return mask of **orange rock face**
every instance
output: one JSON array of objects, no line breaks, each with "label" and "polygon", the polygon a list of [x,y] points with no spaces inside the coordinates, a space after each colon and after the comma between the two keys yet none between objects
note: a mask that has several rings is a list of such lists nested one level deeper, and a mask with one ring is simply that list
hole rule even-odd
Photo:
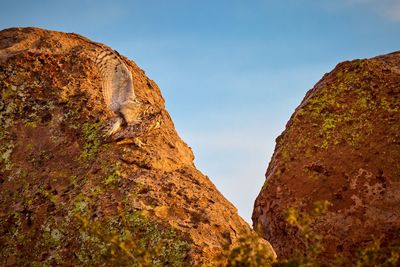
[{"label": "orange rock face", "polygon": [[222,196],[209,179],[194,167],[192,151],[179,137],[167,112],[159,88],[135,63],[124,58],[125,63],[131,72],[136,95],[142,106],[140,121],[129,138],[109,139],[102,137],[102,128],[111,117],[104,104],[98,72],[89,52],[96,44],[78,35],[43,30],[35,28],[14,28],[0,31],[0,264],[22,266],[28,264],[68,265],[121,266],[136,264],[168,266],[188,266],[205,262],[211,264],[226,246],[233,246],[241,234],[252,234],[250,227],[239,217],[235,208]]},{"label": "orange rock face", "polygon": [[[312,232],[322,237],[324,249],[320,257],[331,261],[339,256],[353,257],[358,250],[373,245],[374,241],[379,240],[382,247],[399,244],[400,238],[400,67],[400,51],[395,53],[364,60],[356,60],[339,64],[333,71],[325,75],[306,96],[289,121],[284,132],[277,139],[275,151],[266,174],[266,182],[256,200],[252,217],[255,229],[271,242],[279,257],[286,258],[305,254],[310,246],[309,241],[302,231],[287,222],[291,214],[307,214],[308,222],[303,221]],[[315,207],[319,203],[329,204],[327,211],[316,216]]]}]

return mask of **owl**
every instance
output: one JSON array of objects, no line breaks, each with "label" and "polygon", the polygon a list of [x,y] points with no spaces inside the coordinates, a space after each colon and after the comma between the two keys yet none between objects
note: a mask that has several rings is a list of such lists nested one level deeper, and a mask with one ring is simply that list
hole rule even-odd
[{"label": "owl", "polygon": [[113,120],[113,123],[106,132],[106,135],[110,136],[120,130],[122,126],[134,123],[138,117],[139,113],[139,103],[135,95],[132,75],[130,71],[119,54],[111,49],[104,48],[102,49],[96,49],[96,54],[95,61],[101,78],[102,92],[105,104],[109,110],[113,112],[116,116]]}]

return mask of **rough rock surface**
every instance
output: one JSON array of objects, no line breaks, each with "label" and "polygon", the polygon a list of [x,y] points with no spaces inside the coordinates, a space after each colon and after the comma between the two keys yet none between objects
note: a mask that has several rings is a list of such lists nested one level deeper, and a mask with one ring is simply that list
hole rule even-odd
[{"label": "rough rock surface", "polygon": [[123,59],[132,73],[135,92],[142,105],[141,120],[128,139],[113,140],[102,137],[102,128],[110,117],[102,98],[99,75],[93,60],[86,51],[94,47],[94,43],[82,36],[33,28],[13,28],[0,31],[0,261],[1,265],[67,265],[122,266],[137,263],[148,265],[188,266],[204,262],[211,263],[222,250],[224,245],[233,245],[241,234],[251,234],[250,227],[238,216],[237,211],[218,191],[209,179],[194,168],[192,151],[179,137],[167,112],[159,89],[134,62]]},{"label": "rough rock surface", "polygon": [[353,255],[357,249],[371,245],[374,240],[381,240],[382,245],[400,241],[400,67],[400,51],[369,59],[339,63],[333,71],[323,77],[306,95],[300,106],[295,111],[282,134],[278,137],[275,151],[266,173],[266,182],[256,200],[252,218],[255,229],[271,242],[279,257],[286,258],[295,256],[296,252],[304,253],[307,242],[297,229],[286,222],[286,215],[289,208],[296,208],[300,214],[311,214],[315,203],[327,200],[332,204],[325,214],[313,218],[310,224],[312,231],[323,236],[326,250],[322,257],[334,258],[336,253],[347,256]]}]

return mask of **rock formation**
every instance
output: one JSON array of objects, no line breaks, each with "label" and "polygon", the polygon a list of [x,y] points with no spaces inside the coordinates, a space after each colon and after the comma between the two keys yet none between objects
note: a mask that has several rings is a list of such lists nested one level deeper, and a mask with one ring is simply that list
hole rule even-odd
[{"label": "rock formation", "polygon": [[[0,31],[0,264],[6,266],[65,265],[122,266],[135,264],[166,266],[188,266],[204,262],[211,264],[222,251],[224,246],[234,246],[240,235],[252,235],[251,229],[238,215],[236,210],[218,191],[209,179],[194,168],[192,151],[179,137],[167,112],[159,89],[136,64],[122,57],[132,76],[136,96],[141,105],[138,124],[131,128],[129,137],[103,137],[103,127],[113,115],[106,109],[101,90],[101,81],[97,67],[89,52],[97,45],[82,36],[33,28],[13,28]],[[269,252],[273,253],[268,243],[264,242]]]},{"label": "rock formation", "polygon": [[[255,203],[252,219],[255,229],[271,242],[279,257],[288,258],[305,253],[310,244],[303,232],[313,233],[322,237],[325,249],[320,257],[331,260],[338,256],[354,256],[357,250],[373,246],[374,242],[379,241],[382,247],[395,244],[399,245],[400,239],[400,71],[400,51],[390,54],[368,59],[340,63],[333,71],[323,77],[308,93],[287,124],[285,131],[276,140],[276,148],[266,173],[266,181]],[[302,214],[307,216],[302,216],[303,230],[290,224],[286,220],[295,220]],[[322,203],[328,208],[325,213],[315,209],[316,206],[320,208]]]}]

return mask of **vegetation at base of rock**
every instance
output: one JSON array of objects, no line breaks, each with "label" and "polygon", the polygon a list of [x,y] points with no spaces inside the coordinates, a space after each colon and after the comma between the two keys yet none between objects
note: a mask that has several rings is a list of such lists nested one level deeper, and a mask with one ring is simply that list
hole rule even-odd
[{"label": "vegetation at base of rock", "polygon": [[[108,266],[112,265],[123,266],[189,266],[194,265],[189,254],[191,247],[191,240],[166,225],[161,224],[145,216],[139,211],[130,208],[128,203],[119,205],[117,214],[100,219],[91,208],[93,204],[92,196],[80,193],[71,201],[72,207],[68,207],[67,203],[61,203],[51,191],[41,188],[40,193],[49,203],[56,214],[44,220],[40,228],[32,231],[37,231],[33,237],[33,232],[25,232],[30,220],[29,205],[33,205],[32,201],[26,202],[24,210],[12,212],[7,220],[0,224],[1,240],[3,245],[0,249],[0,262],[4,264],[15,261],[16,265],[38,264],[42,266],[63,264]],[[31,248],[32,255],[21,254],[18,249],[19,243],[29,243],[36,240]],[[65,253],[65,248],[71,245],[75,247],[69,253]],[[40,253],[33,256],[36,251]]]},{"label": "vegetation at base of rock", "polygon": [[286,259],[273,263],[273,267],[299,267],[303,266],[312,267],[338,266],[343,267],[351,266],[358,267],[373,267],[377,266],[394,267],[400,265],[400,240],[395,240],[385,244],[382,242],[382,238],[373,238],[369,245],[363,248],[359,248],[353,257],[348,257],[338,254],[332,259],[328,260],[323,257],[324,247],[324,234],[313,232],[312,224],[327,212],[329,208],[332,204],[328,201],[317,201],[312,211],[308,213],[304,212],[299,212],[297,208],[291,207],[287,210],[286,218],[288,223],[293,226],[299,231],[307,250],[299,250],[295,252],[296,256],[292,258]]},{"label": "vegetation at base of rock", "polygon": [[227,249],[223,257],[227,258],[227,264],[222,266],[239,266],[254,267],[258,266],[269,267],[328,267],[332,266],[339,267],[373,267],[377,266],[396,267],[400,265],[400,240],[395,240],[388,243],[383,241],[383,238],[375,238],[369,242],[368,246],[358,249],[353,257],[345,257],[338,253],[334,258],[328,261],[322,256],[325,249],[323,243],[325,237],[323,234],[314,232],[312,228],[313,221],[324,215],[332,205],[329,201],[317,201],[310,212],[301,212],[295,207],[287,208],[286,219],[288,223],[299,231],[306,249],[295,251],[295,256],[287,259],[280,259],[274,260],[268,256],[269,254],[262,247],[258,247],[253,235],[246,235],[241,237],[237,246],[231,250]]},{"label": "vegetation at base of rock", "polygon": [[259,242],[259,237],[255,234],[250,234],[242,233],[238,239],[237,244],[233,247],[229,247],[229,244],[227,244],[223,253],[219,257],[220,262],[219,266],[234,267],[244,266],[249,267],[267,266],[271,266],[274,261],[274,259],[268,250],[266,245]]},{"label": "vegetation at base of rock", "polygon": [[116,264],[119,266],[164,266],[168,265],[175,266],[189,266],[193,264],[188,254],[191,248],[190,241],[184,239],[175,231],[165,226],[159,224],[142,215],[140,211],[126,211],[120,210],[118,216],[106,222],[92,221],[90,218],[77,215],[83,226],[80,230],[81,240],[81,249],[74,253],[82,264],[91,264],[100,263],[105,260],[111,264]]},{"label": "vegetation at base of rock", "polygon": [[301,213],[299,214],[298,210],[292,207],[287,210],[286,219],[289,224],[297,228],[300,233],[302,240],[301,242],[304,244],[306,252],[305,254],[307,258],[311,259],[315,259],[324,249],[322,241],[323,237],[321,234],[316,233],[312,230],[311,225],[312,221],[326,213],[328,209],[332,204],[328,201],[320,201],[315,203],[312,212],[308,213]]}]

